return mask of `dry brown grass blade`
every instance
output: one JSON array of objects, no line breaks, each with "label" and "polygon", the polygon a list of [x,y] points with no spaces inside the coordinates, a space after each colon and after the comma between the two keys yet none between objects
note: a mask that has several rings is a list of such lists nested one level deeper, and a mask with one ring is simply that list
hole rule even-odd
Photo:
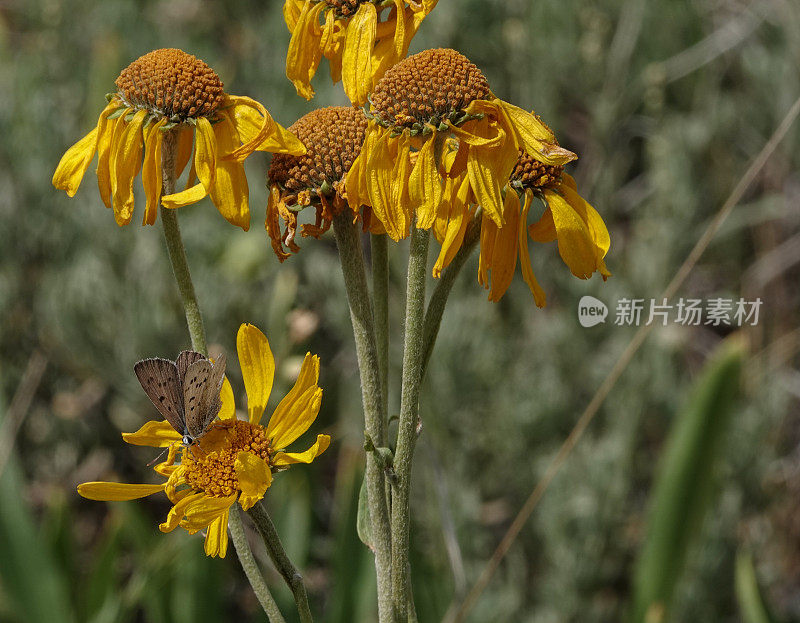
[{"label": "dry brown grass blade", "polygon": [[[500,563],[507,553],[563,463],[564,463],[624,371],[655,325],[651,324],[639,328],[593,397],[542,477],[516,516],[479,577],[463,601],[450,607],[444,618],[447,623],[461,623],[486,587]],[[705,230],[659,298],[670,299],[677,292],[724,222],[786,134],[800,112],[800,97],[791,107],[781,123],[764,146]]]},{"label": "dry brown grass blade", "polygon": [[30,356],[25,370],[0,427],[0,475],[1,477],[14,445],[17,433],[27,414],[46,368],[47,358],[38,350],[34,350]]}]

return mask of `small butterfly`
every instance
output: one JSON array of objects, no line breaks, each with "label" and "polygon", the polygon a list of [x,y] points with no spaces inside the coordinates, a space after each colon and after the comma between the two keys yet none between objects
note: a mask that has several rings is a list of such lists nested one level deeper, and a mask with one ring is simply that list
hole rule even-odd
[{"label": "small butterfly", "polygon": [[203,436],[221,408],[220,394],[225,372],[226,362],[225,356],[221,355],[213,363],[200,353],[193,351],[182,351],[175,362],[161,358],[152,358],[141,360],[135,364],[134,371],[146,393],[160,413],[183,438],[184,445],[190,446]]}]

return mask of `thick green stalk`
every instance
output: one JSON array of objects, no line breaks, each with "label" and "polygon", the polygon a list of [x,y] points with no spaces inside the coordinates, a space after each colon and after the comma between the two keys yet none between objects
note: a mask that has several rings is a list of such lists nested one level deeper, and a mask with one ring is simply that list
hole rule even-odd
[{"label": "thick green stalk", "polygon": [[396,479],[393,484],[391,537],[392,551],[393,605],[395,620],[404,622],[416,617],[410,591],[409,540],[410,514],[409,501],[413,453],[418,433],[419,417],[419,398],[424,351],[423,334],[429,232],[412,227],[408,268],[400,418],[394,462]]},{"label": "thick green stalk", "polygon": [[260,501],[247,511],[262,537],[268,553],[277,570],[282,576],[292,592],[296,603],[301,623],[311,623],[312,619],[305,587],[302,577],[285,552],[274,525],[266,510]]},{"label": "thick green stalk", "polygon": [[388,236],[384,234],[371,234],[372,285],[372,290],[378,363],[380,373],[384,426],[388,426],[388,360],[389,338],[388,299],[388,281],[389,277],[388,260]]},{"label": "thick green stalk", "polygon": [[[170,259],[179,289],[186,317],[193,349],[205,355],[208,354],[203,322],[190,274],[184,246],[181,238],[176,212],[160,207],[165,236]],[[229,513],[228,528],[238,556],[246,576],[255,594],[271,623],[286,623],[283,618],[258,568],[245,536],[238,507],[233,507]],[[174,132],[169,131],[164,134],[162,145],[162,196],[175,192],[176,177],[175,170],[176,138]]]},{"label": "thick green stalk", "polygon": [[[379,363],[376,344],[373,312],[367,285],[366,271],[358,232],[350,214],[346,211],[334,217],[333,224],[350,309],[359,367],[366,432],[378,448],[386,445],[386,432],[382,415],[382,395]],[[392,590],[390,525],[386,499],[387,494],[384,474],[374,452],[368,452],[366,462],[366,483],[377,578],[379,621],[385,623],[391,621],[391,594]]]},{"label": "thick green stalk", "polygon": [[480,236],[480,219],[475,219],[468,227],[461,246],[449,265],[444,269],[428,303],[424,321],[424,351],[421,374],[423,378],[435,344],[448,298],[456,279],[479,240]]},{"label": "thick green stalk", "polygon": [[233,542],[241,565],[259,602],[267,615],[270,623],[286,623],[263,578],[247,541],[242,522],[238,505],[234,505],[229,514],[228,527]]},{"label": "thick green stalk", "polygon": [[[203,322],[189,270],[188,263],[179,227],[176,210],[161,207],[160,212],[169,256],[178,287],[185,313],[193,349],[207,356],[207,347]],[[176,137],[173,131],[167,131],[163,137],[162,150],[162,196],[174,193],[176,180],[175,169]]]}]

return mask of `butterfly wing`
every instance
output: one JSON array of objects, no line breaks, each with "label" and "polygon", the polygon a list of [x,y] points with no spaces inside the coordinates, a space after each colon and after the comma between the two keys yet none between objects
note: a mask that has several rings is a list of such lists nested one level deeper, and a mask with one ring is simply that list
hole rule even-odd
[{"label": "butterfly wing", "polygon": [[215,361],[210,375],[206,385],[206,394],[203,405],[205,410],[202,414],[202,431],[204,432],[216,417],[221,408],[221,392],[226,366],[226,357],[222,353]]},{"label": "butterfly wing", "polygon": [[213,365],[208,359],[200,359],[188,366],[183,381],[183,395],[186,430],[194,440],[203,434],[204,414],[207,409],[207,385],[213,371]]},{"label": "butterfly wing", "polygon": [[186,373],[190,365],[197,361],[205,359],[207,358],[205,356],[198,352],[190,350],[185,350],[180,353],[177,358],[176,363],[180,385],[182,388]]},{"label": "butterfly wing", "polygon": [[175,363],[169,360],[158,358],[151,358],[137,362],[134,367],[134,371],[142,387],[154,405],[162,415],[178,433],[184,434],[185,420],[182,396],[182,390],[177,367]]}]

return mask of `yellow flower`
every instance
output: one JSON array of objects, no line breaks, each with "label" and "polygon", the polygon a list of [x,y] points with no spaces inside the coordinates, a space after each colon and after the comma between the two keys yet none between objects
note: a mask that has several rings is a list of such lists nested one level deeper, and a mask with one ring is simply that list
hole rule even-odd
[{"label": "yellow flower", "polygon": [[[604,258],[610,247],[610,238],[603,220],[594,208],[578,194],[575,180],[559,166],[545,165],[524,152],[520,152],[518,161],[505,192],[503,208],[504,226],[500,228],[484,212],[481,218],[479,269],[478,282],[489,290],[489,300],[498,301],[509,287],[514,274],[518,257],[523,278],[533,294],[536,305],[542,308],[546,303],[546,297],[533,272],[528,246],[528,235],[537,243],[556,241],[562,259],[576,277],[587,279],[598,271],[605,281],[611,274],[605,265]],[[437,266],[444,267],[456,252],[448,247],[459,245],[458,234],[463,239],[463,225],[454,219],[454,223],[439,224],[435,231],[438,239],[442,242],[442,251]],[[535,197],[546,206],[537,222],[527,227],[527,219]]]},{"label": "yellow flower", "polygon": [[[100,115],[96,128],[70,148],[61,159],[52,180],[54,186],[74,196],[96,152],[98,156],[97,173],[100,195],[106,206],[113,209],[117,223],[122,226],[130,222],[134,209],[133,181],[141,169],[146,202],[143,224],[155,224],[159,200],[165,208],[176,208],[194,203],[209,195],[221,214],[230,222],[247,230],[249,226],[249,191],[243,165],[243,160],[255,150],[302,155],[304,149],[297,139],[274,121],[262,105],[251,98],[226,94],[218,75],[201,60],[178,49],[159,49],[142,56],[123,70],[116,81],[117,91],[108,96],[109,102]],[[162,153],[168,140],[175,148],[175,175],[179,176],[188,163],[192,162],[185,190],[162,197]]]},{"label": "yellow flower", "polygon": [[245,511],[263,497],[272,480],[272,474],[296,463],[310,463],[329,446],[329,435],[320,434],[310,448],[301,453],[286,452],[285,448],[303,434],[317,418],[323,390],[318,386],[319,357],[307,353],[295,385],[276,407],[266,427],[260,424],[272,387],[275,365],[267,338],[254,325],[242,324],[237,335],[237,349],[248,401],[248,421],[236,419],[233,391],[226,378],[221,392],[222,406],[217,420],[196,444],[188,447],[181,445],[181,437],[166,420],[146,422],[136,433],[123,433],[123,439],[129,444],[169,448],[167,459],[153,468],[168,480],[159,484],[136,484],[101,482],[88,482],[78,486],[78,493],[88,499],[106,501],[131,500],[164,491],[173,505],[166,519],[159,527],[163,533],[181,527],[192,534],[206,529],[205,549],[206,555],[224,557],[227,549],[227,524],[230,508],[237,500]]},{"label": "yellow flower", "polygon": [[[516,162],[519,149],[523,149],[543,163],[560,166],[576,158],[575,154],[559,146],[551,130],[534,115],[495,97],[481,71],[460,53],[449,49],[433,49],[411,56],[389,70],[374,90],[367,113],[369,120],[362,149],[346,178],[346,190],[352,205],[359,202],[370,206],[390,237],[396,240],[406,237],[414,216],[418,228],[428,229],[451,208],[450,202],[443,200],[447,191],[463,190],[464,206],[469,206],[468,197],[472,197],[499,228],[505,224],[502,190],[509,178]],[[463,179],[463,188],[454,189],[455,179]]]},{"label": "yellow flower", "polygon": [[[270,195],[267,208],[266,227],[278,259],[283,262],[291,253],[300,250],[295,241],[300,211],[310,206],[317,212],[314,224],[302,224],[302,237],[318,237],[330,228],[333,217],[348,207],[344,184],[344,178],[360,151],[368,121],[360,108],[348,107],[327,107],[315,110],[303,116],[289,128],[307,148],[307,153],[300,156],[277,154],[272,160],[268,174]],[[363,216],[375,233],[383,233],[382,224],[367,213]],[[352,209],[358,215],[360,206],[353,204]],[[280,231],[282,219],[285,231]]]},{"label": "yellow flower", "polygon": [[291,37],[287,53],[286,74],[295,86],[298,94],[310,100],[315,94],[310,84],[323,55],[329,59],[331,76],[334,83],[342,79],[345,92],[352,103],[360,106],[366,102],[367,96],[387,70],[406,56],[410,42],[424,19],[433,9],[439,0],[286,0],[283,11]]}]

